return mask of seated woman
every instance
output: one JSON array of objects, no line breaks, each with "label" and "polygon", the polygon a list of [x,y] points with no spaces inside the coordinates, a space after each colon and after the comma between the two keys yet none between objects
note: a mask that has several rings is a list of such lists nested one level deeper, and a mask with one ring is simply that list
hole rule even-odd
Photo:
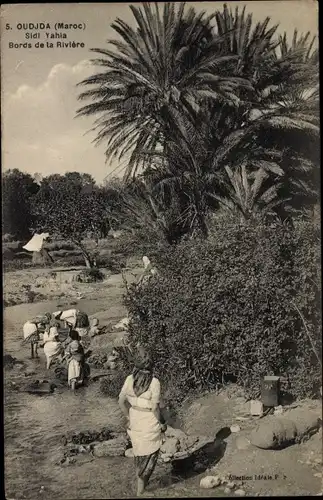
[{"label": "seated woman", "polygon": [[135,367],[133,373],[127,377],[119,396],[119,403],[122,410],[129,421],[128,432],[132,444],[136,470],[137,482],[137,495],[143,494],[151,475],[155,468],[159,452],[162,442],[162,434],[166,429],[165,422],[161,413],[159,405],[160,399],[160,383],[158,379],[153,376],[153,363],[147,353],[140,347],[135,360]]},{"label": "seated woman", "polygon": [[51,319],[51,313],[47,313],[42,316],[39,316],[32,320],[27,321],[23,326],[23,333],[24,339],[23,344],[30,343],[31,347],[31,358],[38,357],[38,345],[40,341],[40,330],[46,328],[49,323]]},{"label": "seated woman", "polygon": [[65,350],[65,357],[67,361],[68,371],[68,384],[70,388],[74,391],[78,385],[82,385],[84,380],[84,367],[85,363],[84,350],[81,344],[79,335],[77,331],[73,330],[70,333],[70,337],[71,341],[67,346]]},{"label": "seated woman", "polygon": [[49,339],[45,342],[44,347],[44,353],[46,357],[46,368],[49,369],[54,360],[58,359],[62,359],[64,352],[63,346],[59,340],[57,328],[55,327],[51,327],[49,333],[48,332]]}]

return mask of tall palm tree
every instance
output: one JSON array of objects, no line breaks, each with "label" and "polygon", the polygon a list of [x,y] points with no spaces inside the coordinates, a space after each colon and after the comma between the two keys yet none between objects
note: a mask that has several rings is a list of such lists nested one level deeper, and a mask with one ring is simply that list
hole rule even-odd
[{"label": "tall palm tree", "polygon": [[121,39],[109,41],[109,49],[91,49],[101,57],[92,60],[93,64],[103,67],[103,72],[94,74],[78,84],[91,89],[81,93],[79,99],[93,101],[77,111],[78,116],[87,115],[99,116],[95,121],[96,143],[105,141],[107,158],[131,155],[126,175],[134,174],[143,162],[142,150],[162,149],[168,138],[165,126],[169,129],[169,118],[176,124],[178,114],[194,115],[200,108],[200,103],[208,97],[223,103],[236,103],[236,92],[242,87],[250,88],[248,81],[228,74],[218,74],[221,66],[226,64],[232,59],[237,59],[237,55],[229,55],[221,50],[221,35],[214,35],[211,23],[213,16],[206,16],[204,12],[197,14],[193,8],[184,11],[185,3],[180,3],[177,10],[174,3],[165,3],[164,9],[156,4],[154,9],[150,3],[144,3],[142,8],[130,6],[136,23],[134,29],[119,18],[111,25]]}]

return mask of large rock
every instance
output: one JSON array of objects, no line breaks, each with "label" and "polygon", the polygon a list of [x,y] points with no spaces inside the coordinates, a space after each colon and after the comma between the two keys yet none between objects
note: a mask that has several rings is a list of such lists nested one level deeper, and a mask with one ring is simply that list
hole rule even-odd
[{"label": "large rock", "polygon": [[127,446],[128,442],[126,437],[122,436],[115,437],[116,438],[96,444],[93,449],[93,455],[97,457],[107,457],[124,456]]},{"label": "large rock", "polygon": [[318,431],[321,424],[320,415],[319,417],[318,411],[311,411],[307,408],[306,411],[302,408],[289,411],[285,417],[271,416],[261,422],[251,433],[250,438],[251,444],[259,448],[266,449],[276,449],[285,447],[296,442],[298,442]]}]

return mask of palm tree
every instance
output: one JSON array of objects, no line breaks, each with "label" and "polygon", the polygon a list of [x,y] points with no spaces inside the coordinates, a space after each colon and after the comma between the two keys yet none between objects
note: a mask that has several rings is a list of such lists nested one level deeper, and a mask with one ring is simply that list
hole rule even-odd
[{"label": "palm tree", "polygon": [[218,75],[219,68],[238,56],[223,53],[220,42],[222,37],[214,35],[211,23],[212,16],[206,17],[204,12],[197,14],[192,7],[186,13],[182,2],[176,11],[174,3],[165,3],[163,9],[155,3],[155,9],[148,3],[144,3],[142,8],[130,6],[136,22],[134,29],[119,18],[111,25],[122,40],[111,40],[107,49],[91,49],[101,57],[91,61],[96,65],[103,67],[104,72],[95,74],[78,84],[91,88],[78,96],[80,100],[91,99],[91,103],[84,106],[77,112],[78,116],[87,115],[98,115],[94,129],[97,133],[96,138],[97,143],[105,141],[107,145],[106,158],[130,156],[126,175],[135,174],[143,162],[142,151],[162,149],[168,138],[166,127],[169,131],[169,120],[176,124],[178,115],[194,115],[200,108],[200,103],[208,97],[223,103],[235,103],[237,90],[242,87],[250,88],[248,81],[226,74]]}]

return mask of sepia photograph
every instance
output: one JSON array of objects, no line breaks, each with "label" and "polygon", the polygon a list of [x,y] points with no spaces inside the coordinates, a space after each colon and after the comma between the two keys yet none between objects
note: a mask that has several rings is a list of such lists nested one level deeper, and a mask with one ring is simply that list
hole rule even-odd
[{"label": "sepia photograph", "polygon": [[313,0],[1,4],[2,249],[3,291],[4,491],[6,500],[88,500],[92,499],[299,496],[322,496],[322,377],[320,133],[318,2]]}]

